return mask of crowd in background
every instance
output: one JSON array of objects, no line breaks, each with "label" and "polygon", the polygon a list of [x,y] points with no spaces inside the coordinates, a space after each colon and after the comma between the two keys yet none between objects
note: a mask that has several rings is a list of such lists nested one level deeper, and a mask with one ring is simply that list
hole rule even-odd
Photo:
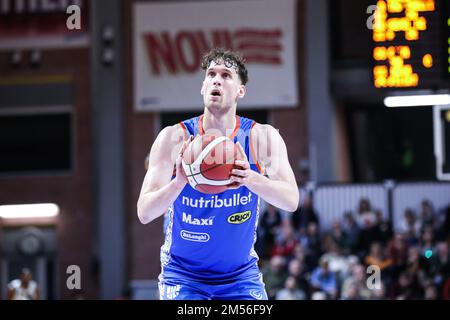
[{"label": "crowd in background", "polygon": [[391,221],[385,217],[381,211],[374,209],[368,199],[360,199],[356,212],[345,212],[341,221],[334,221],[330,229],[322,230],[318,213],[313,208],[311,199],[306,198],[301,207],[294,214],[286,214],[269,205],[260,216],[258,231],[258,239],[254,247],[260,257],[261,267],[269,299],[289,300],[322,299],[356,300],[363,299],[450,299],[450,206],[442,210],[436,210],[427,198],[422,201],[420,210],[405,209],[402,224],[394,230]]}]

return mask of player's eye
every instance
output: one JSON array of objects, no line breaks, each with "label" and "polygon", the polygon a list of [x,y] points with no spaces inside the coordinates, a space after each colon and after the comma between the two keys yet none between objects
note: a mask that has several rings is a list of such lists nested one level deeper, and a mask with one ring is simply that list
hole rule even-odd
[{"label": "player's eye", "polygon": [[231,77],[232,76],[228,73],[224,73],[223,76],[224,79],[230,79]]},{"label": "player's eye", "polygon": [[213,72],[209,72],[208,75],[210,77],[214,77],[215,75],[215,73]]}]

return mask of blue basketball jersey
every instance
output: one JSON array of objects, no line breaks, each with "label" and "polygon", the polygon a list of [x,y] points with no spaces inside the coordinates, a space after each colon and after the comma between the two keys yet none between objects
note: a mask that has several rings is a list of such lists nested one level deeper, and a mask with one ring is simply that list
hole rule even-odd
[{"label": "blue basketball jersey", "polygon": [[[256,231],[259,215],[259,197],[244,186],[234,190],[228,190],[219,194],[205,194],[196,190],[187,184],[173,204],[168,210],[168,222],[165,241],[161,249],[161,262],[162,270],[160,279],[167,279],[178,277],[212,283],[259,276],[259,270],[257,265],[258,257],[254,249],[254,244],[256,240]],[[250,138],[251,129],[255,122],[247,118],[236,116],[236,128],[230,137],[235,143],[239,142],[244,150],[252,170],[260,171],[258,164],[252,153]],[[185,129],[187,136],[191,135],[195,136],[204,133],[202,126],[202,116],[183,121],[180,125]]]}]

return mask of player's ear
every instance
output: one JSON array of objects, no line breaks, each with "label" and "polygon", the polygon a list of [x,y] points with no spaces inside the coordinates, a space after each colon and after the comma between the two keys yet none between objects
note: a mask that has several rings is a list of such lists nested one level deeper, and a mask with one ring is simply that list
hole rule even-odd
[{"label": "player's ear", "polygon": [[239,98],[243,98],[244,97],[246,92],[246,88],[245,85],[240,85],[238,92],[238,96]]}]

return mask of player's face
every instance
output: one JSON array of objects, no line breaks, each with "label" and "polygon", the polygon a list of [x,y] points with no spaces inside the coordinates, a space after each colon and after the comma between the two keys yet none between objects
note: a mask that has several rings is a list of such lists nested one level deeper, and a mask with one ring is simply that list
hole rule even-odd
[{"label": "player's face", "polygon": [[216,64],[213,60],[206,72],[201,91],[205,105],[208,109],[225,112],[236,106],[237,100],[245,95],[245,86],[241,84],[239,76],[233,67],[229,68],[222,64]]}]

